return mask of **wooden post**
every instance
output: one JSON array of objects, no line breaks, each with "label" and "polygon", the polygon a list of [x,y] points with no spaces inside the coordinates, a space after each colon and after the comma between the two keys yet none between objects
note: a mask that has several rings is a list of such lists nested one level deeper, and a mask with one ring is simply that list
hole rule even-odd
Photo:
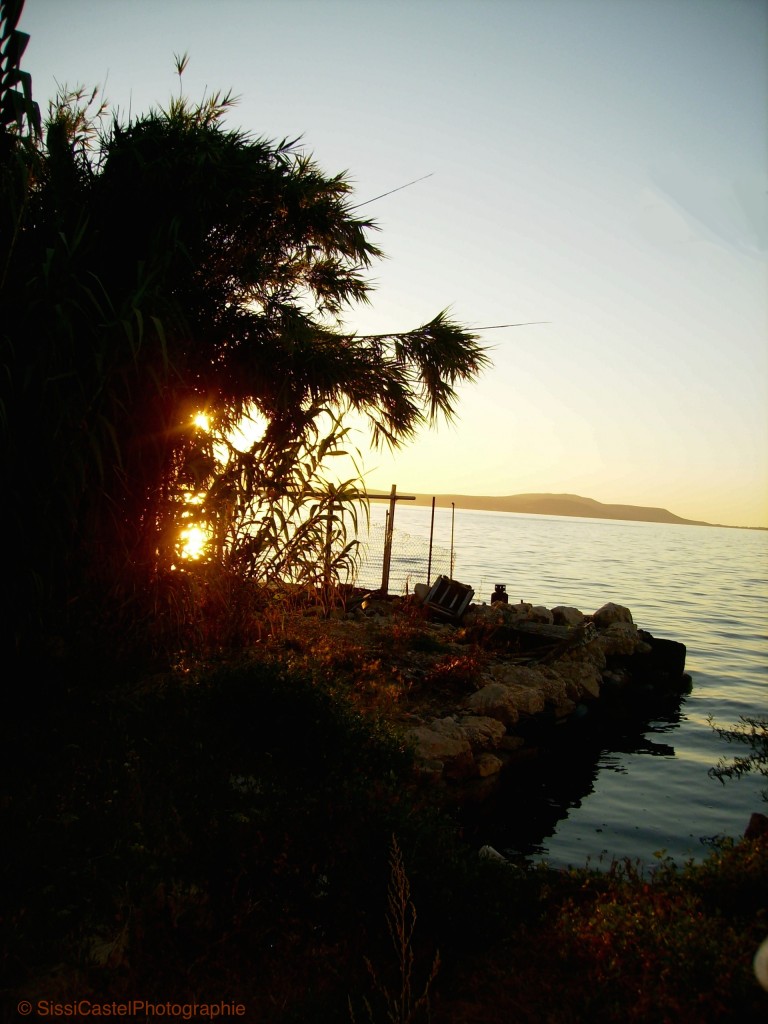
[{"label": "wooden post", "polygon": [[389,500],[389,509],[386,514],[385,529],[385,539],[383,559],[381,592],[385,597],[388,593],[393,534],[395,506],[397,501],[406,500],[415,500],[415,496],[398,495],[394,483],[389,494],[367,494],[369,500],[380,499]]},{"label": "wooden post", "polygon": [[393,530],[395,507],[397,499],[396,486],[397,485],[393,484],[389,496],[390,505],[386,517],[385,536],[381,588],[382,594],[386,596],[388,591],[393,535]]}]

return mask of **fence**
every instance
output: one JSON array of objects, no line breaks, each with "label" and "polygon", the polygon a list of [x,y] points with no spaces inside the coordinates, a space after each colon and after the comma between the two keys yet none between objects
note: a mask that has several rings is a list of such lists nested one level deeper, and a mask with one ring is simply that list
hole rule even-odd
[{"label": "fence", "polygon": [[[403,594],[412,592],[415,584],[433,582],[438,575],[451,576],[451,549],[432,545],[431,580],[428,580],[429,562],[429,539],[411,535],[395,528],[392,532],[391,546],[389,556],[388,589],[390,593]],[[360,553],[355,582],[357,586],[374,590],[380,589],[386,554],[387,526],[371,524],[367,537],[360,538]]]}]

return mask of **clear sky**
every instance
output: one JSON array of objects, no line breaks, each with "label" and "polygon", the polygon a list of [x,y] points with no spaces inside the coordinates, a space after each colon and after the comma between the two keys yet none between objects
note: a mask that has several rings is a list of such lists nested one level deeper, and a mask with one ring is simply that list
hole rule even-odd
[{"label": "clear sky", "polygon": [[608,502],[662,506],[686,518],[736,525],[768,527],[768,4],[759,0],[189,0],[27,0],[19,27],[32,35],[23,63],[42,108],[60,84],[102,85],[107,99],[125,114],[164,104],[177,88],[172,56],[187,51],[186,95],[231,89],[242,98],[230,121],[259,137],[301,137],[326,172],[350,171],[360,203],[428,173],[430,178],[370,205],[388,259],[374,268],[374,306],[350,312],[349,328],[367,332],[413,328],[449,305],[455,318],[471,327],[539,320],[546,324],[486,333],[495,366],[476,385],[462,388],[458,423],[423,434],[404,451],[366,456],[369,488],[441,493],[571,492]]}]

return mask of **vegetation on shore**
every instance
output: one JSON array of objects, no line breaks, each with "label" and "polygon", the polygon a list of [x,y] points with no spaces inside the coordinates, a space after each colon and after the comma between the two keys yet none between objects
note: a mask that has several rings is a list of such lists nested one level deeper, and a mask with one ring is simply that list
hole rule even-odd
[{"label": "vegetation on shore", "polygon": [[[195,106],[179,96],[166,109],[107,126],[106,109],[84,90],[63,91],[42,119],[20,66],[19,2],[0,0],[0,324],[5,537],[24,553],[18,572],[6,581],[15,605],[6,643],[19,657],[4,731],[2,992],[10,1003],[227,1002],[244,1004],[249,1021],[311,1022],[645,1021],[652,1000],[655,1019],[699,1022],[756,1018],[767,999],[752,977],[750,961],[767,928],[766,839],[719,846],[704,866],[661,864],[652,879],[625,863],[607,872],[555,872],[482,860],[462,840],[459,826],[413,780],[410,752],[381,714],[408,689],[393,655],[434,643],[414,619],[401,620],[380,657],[357,659],[344,645],[305,648],[305,633],[287,628],[292,615],[308,611],[322,625],[346,599],[345,574],[355,551],[347,511],[358,484],[334,481],[325,468],[345,447],[343,411],[365,411],[380,438],[395,444],[437,415],[451,415],[459,383],[475,379],[488,360],[476,337],[442,313],[409,333],[363,338],[345,330],[341,314],[370,293],[364,274],[379,252],[369,239],[375,225],[356,216],[345,177],[327,175],[293,143],[256,140],[223,125],[231,100],[217,95]],[[232,430],[250,412],[263,420],[261,435],[236,445]],[[442,664],[433,685],[457,685],[470,660]],[[196,529],[205,538],[198,558],[189,557],[183,537]]]},{"label": "vegetation on shore", "polygon": [[[759,1019],[768,998],[754,979],[750,961],[768,929],[768,837],[716,844],[704,864],[676,865],[662,858],[652,875],[629,863],[564,871],[484,860],[462,840],[460,827],[412,777],[410,755],[393,729],[370,708],[374,690],[388,702],[396,685],[386,660],[369,668],[365,694],[339,670],[338,650],[315,655],[309,670],[298,632],[208,665],[151,676],[119,677],[114,666],[63,662],[31,666],[17,725],[4,744],[15,779],[6,794],[5,827],[4,992],[13,999],[119,1001],[134,997],[183,1003],[230,999],[246,1005],[249,1019],[277,1022],[398,1021],[664,1021],[701,1022]],[[420,634],[410,623],[410,643],[418,648]]]}]

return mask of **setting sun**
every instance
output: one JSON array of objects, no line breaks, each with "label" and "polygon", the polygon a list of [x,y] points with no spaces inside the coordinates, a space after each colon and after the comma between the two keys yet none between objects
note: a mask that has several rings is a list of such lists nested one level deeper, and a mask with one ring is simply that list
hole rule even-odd
[{"label": "setting sun", "polygon": [[210,420],[206,413],[202,412],[198,412],[193,419],[193,424],[199,429],[205,431],[210,431]]},{"label": "setting sun", "polygon": [[198,526],[191,526],[183,529],[180,533],[180,556],[185,559],[194,560],[199,559],[204,553],[209,537],[205,530]]}]

